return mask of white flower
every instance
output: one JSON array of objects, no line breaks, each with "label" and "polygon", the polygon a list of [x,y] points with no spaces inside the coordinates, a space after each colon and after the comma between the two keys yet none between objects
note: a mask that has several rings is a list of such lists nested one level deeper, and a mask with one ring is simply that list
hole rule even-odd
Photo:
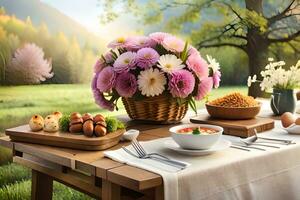
[{"label": "white flower", "polygon": [[167,82],[163,72],[161,72],[157,69],[150,68],[150,69],[145,70],[140,72],[140,74],[138,77],[138,87],[142,94],[148,97],[151,96],[155,96],[160,94],[164,91],[166,82]]},{"label": "white flower", "polygon": [[162,69],[162,71],[166,72],[167,73],[171,73],[176,70],[183,69],[185,67],[182,63],[182,60],[181,60],[174,55],[171,54],[161,55],[158,61],[159,65],[157,66]]},{"label": "white flower", "polygon": [[249,88],[252,84],[251,76],[249,76],[247,81],[247,85]]},{"label": "white flower", "polygon": [[269,62],[273,62],[274,60],[274,58],[270,57],[268,59]]},{"label": "white flower", "polygon": [[247,84],[249,88],[252,84],[253,83],[257,81],[257,75],[254,75],[252,79],[251,80],[251,76],[248,77]]},{"label": "white flower", "polygon": [[207,59],[209,63],[209,66],[208,67],[212,69],[213,73],[217,72],[220,68],[220,64],[216,61],[217,60],[213,58],[209,55],[207,55]]}]

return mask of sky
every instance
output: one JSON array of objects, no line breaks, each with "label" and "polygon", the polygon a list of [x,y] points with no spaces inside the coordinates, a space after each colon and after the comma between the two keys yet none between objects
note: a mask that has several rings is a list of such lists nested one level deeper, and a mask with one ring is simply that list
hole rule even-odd
[{"label": "sky", "polygon": [[135,29],[135,23],[129,23],[129,21],[132,21],[132,17],[128,16],[124,16],[120,19],[119,19],[112,23],[104,25],[100,23],[99,17],[101,13],[101,8],[99,5],[98,0],[40,0],[57,9],[64,14],[70,17],[88,29],[89,31],[102,36],[100,37],[106,36],[108,40],[110,40],[118,36],[125,34],[133,34]]}]

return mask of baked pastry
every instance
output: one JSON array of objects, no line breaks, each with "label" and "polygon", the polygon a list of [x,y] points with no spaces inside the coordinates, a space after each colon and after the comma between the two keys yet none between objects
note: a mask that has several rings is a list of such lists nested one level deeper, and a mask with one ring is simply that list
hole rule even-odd
[{"label": "baked pastry", "polygon": [[72,133],[77,133],[82,132],[83,124],[82,116],[77,112],[75,112],[70,115],[70,122],[69,131]]},{"label": "baked pastry", "polygon": [[57,117],[58,121],[63,115],[60,111],[56,111],[52,113],[53,115]]},{"label": "baked pastry", "polygon": [[37,114],[35,115],[33,115],[30,120],[29,122],[29,126],[32,131],[39,131],[43,129],[44,125],[44,121],[43,117]]},{"label": "baked pastry", "polygon": [[57,117],[54,115],[50,115],[46,116],[46,117],[44,121],[44,131],[49,132],[55,132],[59,130],[59,125]]},{"label": "baked pastry", "polygon": [[91,114],[87,113],[82,116],[83,122],[83,132],[85,136],[92,137],[94,132],[94,127],[93,116]]},{"label": "baked pastry", "polygon": [[97,114],[94,118],[95,128],[94,134],[98,137],[106,135],[107,131],[106,127],[107,125],[105,121],[105,119],[101,114]]}]

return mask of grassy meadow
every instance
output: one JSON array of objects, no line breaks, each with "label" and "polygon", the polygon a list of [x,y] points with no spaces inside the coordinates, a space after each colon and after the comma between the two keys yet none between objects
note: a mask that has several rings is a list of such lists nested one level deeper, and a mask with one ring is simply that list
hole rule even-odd
[{"label": "grassy meadow", "polygon": [[[61,85],[55,85],[18,86],[8,86],[0,87],[0,136],[3,135],[6,128],[28,123],[28,121],[33,114],[40,114],[44,116],[53,112],[54,111],[60,111],[64,113],[70,113],[75,111],[83,113],[88,112],[94,114],[99,112],[105,115],[117,115],[126,113],[125,112],[120,100],[119,111],[110,112],[100,109],[95,103],[89,85],[69,85],[65,84]],[[30,199],[30,176],[31,176],[30,172],[27,168],[11,163],[11,154],[10,150],[0,147],[0,199],[10,199],[17,200]],[[66,200],[77,199],[90,199],[88,196],[55,182],[54,187],[54,194],[53,199],[62,199]],[[222,87],[210,93],[209,100],[219,97],[234,91],[238,91],[242,93],[247,93],[247,87]],[[198,108],[202,108],[205,102],[198,102],[197,104]]]}]

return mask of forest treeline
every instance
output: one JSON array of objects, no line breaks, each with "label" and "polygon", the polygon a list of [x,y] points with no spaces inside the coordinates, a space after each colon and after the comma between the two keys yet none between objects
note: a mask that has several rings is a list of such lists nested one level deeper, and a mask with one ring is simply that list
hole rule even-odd
[{"label": "forest treeline", "polygon": [[52,63],[52,67],[53,77],[46,80],[44,83],[86,83],[90,81],[93,72],[92,68],[96,60],[101,48],[101,46],[97,49],[86,43],[80,44],[76,37],[69,37],[59,30],[55,33],[50,33],[46,24],[44,23],[38,26],[34,26],[29,16],[24,22],[14,16],[5,15],[5,10],[1,7],[0,12],[0,84],[5,85],[14,85],[15,82],[20,82],[14,80],[13,76],[8,76],[9,69],[12,65],[12,59],[18,49],[29,43],[34,44],[42,49],[44,53],[44,59]]}]

